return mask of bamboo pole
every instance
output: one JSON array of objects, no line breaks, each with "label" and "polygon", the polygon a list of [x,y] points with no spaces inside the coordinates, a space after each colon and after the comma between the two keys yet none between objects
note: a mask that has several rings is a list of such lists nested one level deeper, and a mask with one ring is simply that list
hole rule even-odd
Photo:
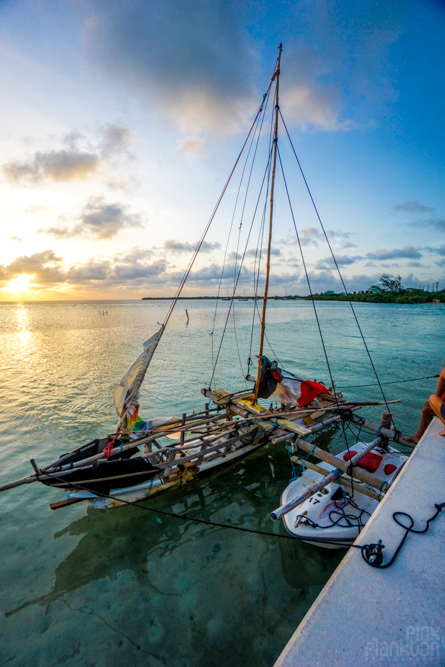
[{"label": "bamboo pole", "polygon": [[[330,464],[349,475],[349,471],[352,461],[345,461],[321,449],[302,439],[298,439],[296,443],[297,448],[310,454],[317,458]],[[358,467],[354,467],[352,473],[352,477],[379,490],[380,490],[382,484],[382,480],[372,473]]]},{"label": "bamboo pole", "polygon": [[[382,495],[377,494],[376,492],[368,488],[363,486],[357,487],[352,485],[348,478],[345,478],[343,474],[339,477],[338,483],[348,488],[348,489],[366,496],[378,501],[381,499]],[[309,469],[323,476],[329,474],[329,471],[322,467],[305,460],[300,459],[294,456],[290,458],[296,464]]]},{"label": "bamboo pole", "polygon": [[297,497],[286,504],[276,509],[270,514],[270,518],[274,521],[276,521],[319,491],[332,482],[337,481],[340,475],[340,470],[334,470],[325,476],[318,482],[302,493]]},{"label": "bamboo pole", "polygon": [[[112,449],[110,456],[127,451],[131,449],[150,442],[158,438],[165,437],[171,432],[181,432],[183,429],[188,430],[188,423],[183,427],[175,427],[174,424],[180,424],[182,420],[177,420],[171,422],[172,428],[166,429],[165,424],[160,427],[147,432],[153,435],[145,435],[140,438],[135,439],[123,446],[119,445]],[[102,452],[75,463],[74,462],[73,467],[79,467],[75,464],[83,465],[104,459]],[[226,418],[227,411],[219,415],[213,416],[208,419],[196,422],[193,426],[203,425]],[[51,464],[42,469],[43,473],[61,465],[65,459],[70,457],[68,453]]]},{"label": "bamboo pole", "polygon": [[352,419],[353,422],[381,435],[390,439],[398,444],[409,447],[412,449],[417,445],[406,440],[402,437],[397,437],[396,431],[388,429],[368,421],[361,418]]},{"label": "bamboo pole", "polygon": [[[272,520],[275,521],[281,518],[303,502],[328,485],[332,482],[337,481],[342,474],[342,472],[337,464],[336,469],[335,469],[322,478],[323,479],[313,485],[294,499],[274,510],[270,515]],[[372,442],[350,459],[349,463],[354,467],[364,456],[381,442],[382,438],[380,436]],[[341,459],[336,460],[341,461]]]}]

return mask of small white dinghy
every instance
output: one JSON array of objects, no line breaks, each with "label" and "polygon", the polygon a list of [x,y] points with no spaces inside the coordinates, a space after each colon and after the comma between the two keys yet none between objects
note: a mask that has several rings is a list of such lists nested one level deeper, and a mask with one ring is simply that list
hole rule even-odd
[{"label": "small white dinghy", "polygon": [[[369,485],[359,482],[344,473],[337,482],[336,478],[284,514],[276,511],[282,519],[288,533],[307,542],[326,548],[339,548],[352,544],[371,515],[378,505],[378,492]],[[382,490],[385,486],[384,482],[391,484],[401,469],[408,457],[390,447],[386,450],[376,445],[357,462],[357,466],[372,473],[382,480]],[[302,475],[288,485],[281,497],[281,509],[286,506],[299,496],[307,492],[322,479],[322,470],[305,469]],[[338,458],[348,462],[370,445],[359,441],[354,447],[339,454]],[[336,470],[334,466],[324,463],[323,468],[327,475]]]}]

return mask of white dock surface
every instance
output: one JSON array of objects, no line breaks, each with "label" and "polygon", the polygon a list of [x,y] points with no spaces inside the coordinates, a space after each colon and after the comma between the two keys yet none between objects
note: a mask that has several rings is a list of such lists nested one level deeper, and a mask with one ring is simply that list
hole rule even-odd
[{"label": "white dock surface", "polygon": [[[318,666],[322,667],[393,666],[405,665],[445,667],[445,507],[424,535],[409,534],[394,564],[387,569],[373,569],[363,560],[360,550],[351,548],[332,576],[286,646],[274,667]],[[384,563],[389,561],[405,532],[393,521],[392,512],[401,511],[409,513],[415,521],[414,529],[422,529],[435,511],[434,505],[445,502],[445,438],[437,435],[444,425],[435,417],[401,473],[357,540],[356,544],[377,543],[380,538],[384,545]]]}]

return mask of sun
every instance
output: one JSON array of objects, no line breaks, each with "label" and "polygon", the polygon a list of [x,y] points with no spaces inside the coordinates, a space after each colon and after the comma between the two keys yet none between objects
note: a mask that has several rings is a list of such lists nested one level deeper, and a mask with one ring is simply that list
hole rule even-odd
[{"label": "sun", "polygon": [[10,281],[10,282],[4,289],[9,292],[18,293],[16,294],[27,292],[29,289],[29,285],[30,281],[34,278],[34,274],[30,275],[26,274],[22,274],[16,278]]}]

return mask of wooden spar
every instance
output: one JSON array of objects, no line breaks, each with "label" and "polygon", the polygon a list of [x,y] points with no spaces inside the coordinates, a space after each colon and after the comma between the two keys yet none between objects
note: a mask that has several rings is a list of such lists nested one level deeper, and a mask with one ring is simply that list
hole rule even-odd
[{"label": "wooden spar", "polygon": [[[340,415],[335,415],[316,423],[311,427],[311,432],[314,433],[318,430],[324,427],[341,419]],[[289,439],[290,435],[288,432],[283,433],[283,429],[277,429],[275,432],[276,435],[270,439],[270,443],[276,444],[284,441]],[[359,407],[354,407],[350,410],[352,411],[361,409]]]},{"label": "wooden spar", "polygon": [[0,492],[3,491],[9,490],[9,489],[39,481],[39,479],[37,475],[31,475],[33,476],[28,476],[28,477],[17,480],[11,482],[0,486]]},{"label": "wooden spar", "polygon": [[[185,426],[175,427],[182,422],[182,418],[164,424],[158,429],[154,429],[149,432],[154,435],[143,436],[121,447],[120,445],[112,450],[111,456],[127,451],[140,445],[148,443],[159,437],[163,437],[169,434],[167,427],[171,425],[171,429],[178,433],[187,430],[191,430],[189,425],[192,420],[190,419]],[[213,423],[223,419],[227,416],[227,411],[219,415],[195,422],[192,428]],[[99,453],[88,458],[73,464],[73,468],[78,468],[103,459],[103,454]],[[282,416],[291,417],[302,417],[310,414],[319,408],[315,408],[300,412],[294,411],[287,413],[282,413]],[[276,418],[277,413],[265,412],[265,414],[247,417],[247,420],[258,421],[270,418]],[[64,460],[69,454],[60,458],[51,464],[43,468],[41,472],[44,473],[59,466]],[[333,418],[314,425],[311,429],[305,429],[305,435],[307,431],[314,432],[331,421],[337,421],[338,417]],[[243,403],[242,409],[233,407],[231,411],[235,414],[239,414],[248,409]],[[207,396],[216,402],[221,398],[209,391],[205,390]],[[24,478],[30,481],[16,480],[25,484],[37,481],[33,476],[30,478]],[[348,404],[343,407],[355,409],[358,404]],[[221,426],[221,428],[231,425],[232,422],[224,422]],[[326,407],[325,412],[330,411],[335,408]],[[2,486],[0,492],[7,489]],[[7,485],[5,486],[8,488],[14,488]],[[15,482],[10,483],[19,486]],[[239,424],[243,421],[239,419]]]},{"label": "wooden spar", "polygon": [[[56,470],[52,474],[51,470],[46,474],[32,476],[6,484],[0,487],[0,492],[26,484],[32,483],[38,481],[49,481],[61,473],[65,475],[69,474],[73,472],[80,471],[86,466],[87,458],[82,462],[77,462],[79,465],[73,464],[72,469],[69,465]],[[179,453],[179,452],[187,449],[198,448],[202,443],[202,439],[199,438],[185,444],[181,450],[174,446],[170,446],[147,454],[143,454],[140,458],[149,458],[154,453],[158,455],[163,454]],[[227,445],[229,441],[224,441],[212,447],[206,447],[205,452],[220,448]],[[211,445],[222,437],[220,433],[218,435],[207,440],[206,444]],[[241,437],[246,434],[237,434],[230,441],[231,442]],[[190,456],[185,458],[182,458],[177,462],[182,463],[190,460]],[[162,464],[155,464],[154,468],[165,467],[167,463]],[[192,456],[198,456],[197,452]],[[151,440],[155,439],[154,435]],[[120,451],[119,447],[116,451]]]},{"label": "wooden spar", "polygon": [[380,434],[385,437],[390,439],[398,444],[412,448],[413,448],[417,445],[406,440],[402,437],[398,437],[397,431],[391,430],[375,424],[366,420],[356,417],[358,418],[352,419],[352,423],[356,423],[372,431]]},{"label": "wooden spar", "polygon": [[237,414],[236,408],[238,408],[238,414],[242,414],[243,409],[248,413],[252,413],[259,418],[259,424],[263,427],[273,428],[274,424],[268,424],[265,418],[266,415],[274,418],[276,424],[278,424],[288,431],[301,435],[310,435],[312,430],[299,425],[285,419],[278,419],[276,413],[268,413],[264,410],[264,415],[252,406],[247,403],[234,398],[230,398],[230,393],[223,390],[216,390],[215,392],[205,389],[200,390],[206,397],[210,398],[216,402],[223,400],[226,396],[229,397],[227,406],[230,411]]},{"label": "wooden spar", "polygon": [[[338,468],[329,473],[318,482],[301,494],[284,505],[273,511],[270,516],[273,521],[276,521],[306,500],[320,490],[332,482],[337,481],[342,474],[342,470]],[[382,438],[378,437],[348,461],[352,466],[356,465],[364,456],[381,442]],[[341,459],[337,459],[339,462]]]},{"label": "wooden spar", "polygon": [[[175,420],[174,422],[170,422],[148,432],[154,435],[145,435],[140,438],[136,438],[126,445],[121,446],[119,445],[112,450],[110,456],[114,455],[153,441],[157,438],[167,436],[171,431],[180,432],[184,429],[188,431],[190,422],[183,427],[178,427],[172,428],[177,424],[181,424],[181,420]],[[226,418],[228,412],[224,412],[219,415],[195,422],[193,426],[203,425]],[[103,459],[103,452],[78,462],[73,463],[73,467],[77,467]],[[42,469],[42,472],[46,472],[62,464],[65,459],[71,455],[67,454]],[[171,423],[172,429],[165,428]],[[0,491],[3,489],[0,486]]]},{"label": "wooden spar", "polygon": [[[300,439],[296,443],[296,447],[312,455],[317,458],[330,464],[347,474],[349,473],[351,461],[345,461],[327,452],[304,440]],[[382,484],[382,480],[372,473],[355,466],[352,472],[352,477],[379,490]]]},{"label": "wooden spar", "polygon": [[272,233],[274,194],[275,177],[277,160],[279,107],[279,85],[282,45],[280,43],[277,64],[274,76],[276,78],[275,101],[274,147],[273,150],[273,163],[271,179],[270,204],[269,227],[266,267],[264,293],[262,307],[259,353],[257,375],[252,401],[253,405],[257,402],[260,386],[265,328],[267,303],[270,272],[270,261],[271,253]]},{"label": "wooden spar", "polygon": [[286,504],[276,509],[270,514],[270,518],[274,521],[279,519],[300,504],[333,481],[337,481],[340,475],[340,470],[334,470],[321,479],[318,483],[315,484],[297,497]]},{"label": "wooden spar", "polygon": [[[186,430],[182,429],[180,435],[180,445],[181,447],[184,445],[185,435],[185,431]],[[182,415],[182,424],[181,422],[182,427],[184,427],[186,423],[186,419],[187,415],[188,414],[184,413]]]},{"label": "wooden spar", "polygon": [[[349,490],[353,490],[378,501],[383,497],[383,494],[379,494],[371,489],[364,486],[352,486],[351,482],[342,474],[337,482]],[[312,463],[305,459],[303,460],[294,456],[290,458],[296,464],[318,473],[323,476],[329,474],[329,471],[322,467]]]},{"label": "wooden spar", "polygon": [[[158,464],[152,464],[154,468],[159,470],[158,474],[164,477],[168,476],[172,468],[179,464],[184,465],[196,459],[203,458],[203,455],[228,447],[235,442],[240,439],[238,433],[235,436],[221,443],[220,442],[208,447],[203,451],[196,451],[189,455],[176,460],[173,456],[168,460]],[[82,480],[77,480],[73,483],[73,487],[88,483],[100,482],[139,476],[147,473],[147,471],[140,471],[140,472],[125,474],[118,477],[110,477]],[[63,487],[70,483],[62,480],[58,482],[56,472],[53,477],[50,475],[45,479],[56,479],[55,483],[50,486]],[[172,448],[167,452],[171,455],[176,455],[179,451]],[[153,453],[142,456],[141,458],[147,458],[153,455]]]}]

